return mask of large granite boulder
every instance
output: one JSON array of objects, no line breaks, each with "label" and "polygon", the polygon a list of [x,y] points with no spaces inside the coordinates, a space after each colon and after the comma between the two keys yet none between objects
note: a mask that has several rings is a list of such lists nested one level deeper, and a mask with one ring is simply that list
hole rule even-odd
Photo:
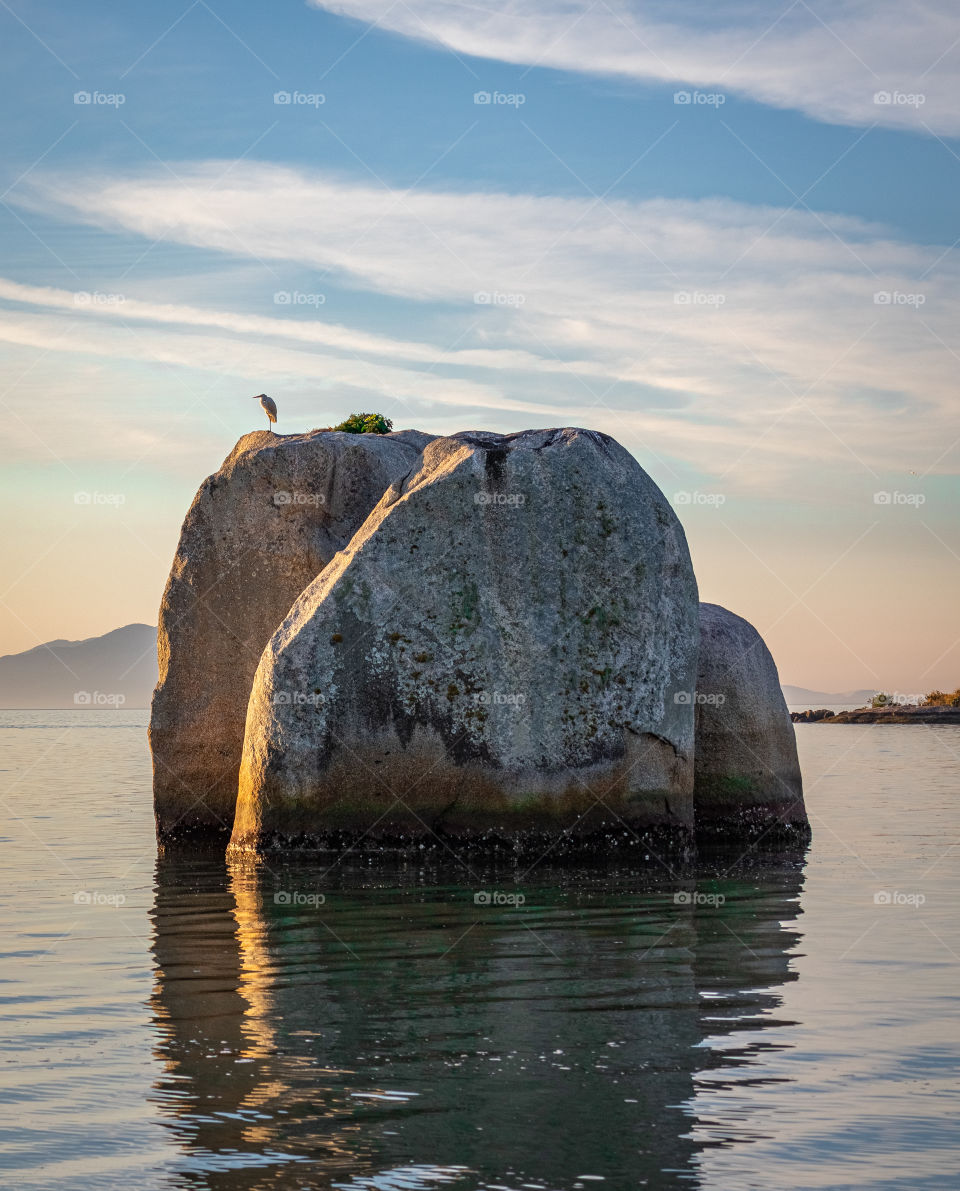
[{"label": "large granite boulder", "polygon": [[414,467],[429,436],[412,431],[382,436],[317,431],[281,436],[263,430],[243,436],[218,471],[204,481],[186,517],[160,609],[158,647],[160,671],[152,707],[150,742],[153,755],[155,814],[160,841],[197,835],[228,835],[232,826],[247,704],[254,673],[264,647],[298,596],[354,534],[388,487]]},{"label": "large granite boulder", "polygon": [[350,543],[305,591],[264,650],[251,693],[231,852],[258,851],[273,847],[338,845],[362,833],[366,841],[435,844],[439,836],[548,847],[571,837],[627,837],[661,827],[680,837],[692,829],[694,705],[676,695],[694,686],[699,635],[697,590],[683,530],[663,495],[630,454],[608,436],[577,428],[512,434],[463,433],[429,443],[416,470],[391,488]]},{"label": "large granite boulder", "polygon": [[716,604],[700,604],[701,639],[696,694],[696,730],[694,807],[698,834],[718,838],[726,836],[742,840],[760,836],[805,836],[809,832],[793,725],[785,703],[775,662],[759,633],[747,621]]}]

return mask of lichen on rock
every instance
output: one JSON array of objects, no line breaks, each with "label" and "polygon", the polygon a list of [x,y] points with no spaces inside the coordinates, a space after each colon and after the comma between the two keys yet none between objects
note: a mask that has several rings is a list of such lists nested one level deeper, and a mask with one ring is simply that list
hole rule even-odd
[{"label": "lichen on rock", "polygon": [[354,537],[302,594],[263,652],[250,698],[232,849],[237,852],[296,844],[317,845],[337,832],[356,831],[375,837],[497,836],[511,842],[543,832],[589,834],[611,828],[692,830],[693,708],[674,697],[694,684],[699,633],[696,585],[682,528],[662,494],[631,455],[607,435],[569,428],[503,436],[471,431],[431,442],[414,470],[391,487]]}]

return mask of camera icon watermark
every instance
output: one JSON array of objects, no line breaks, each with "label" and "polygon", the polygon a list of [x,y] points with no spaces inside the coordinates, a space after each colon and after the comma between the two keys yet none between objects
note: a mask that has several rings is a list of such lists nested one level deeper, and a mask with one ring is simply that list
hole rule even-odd
[{"label": "camera icon watermark", "polygon": [[698,891],[688,891],[682,890],[674,893],[673,899],[674,905],[685,905],[718,907],[724,905],[726,900],[725,895],[714,893],[706,893]]},{"label": "camera icon watermark", "polygon": [[126,903],[126,896],[122,893],[106,893],[99,891],[76,891],[73,896],[73,904],[88,906],[110,906],[116,908]]},{"label": "camera icon watermark", "polygon": [[273,692],[272,701],[273,706],[291,706],[295,707],[308,706],[316,708],[322,706],[325,702],[324,696],[316,691],[292,690],[281,690]]},{"label": "camera icon watermark", "polygon": [[475,693],[474,698],[476,703],[481,706],[504,706],[516,708],[522,708],[526,702],[526,695],[522,693],[491,691],[481,691]]},{"label": "camera icon watermark", "polygon": [[708,493],[696,491],[678,491],[673,494],[673,503],[677,505],[693,505],[720,508],[726,501],[726,495],[722,493]]},{"label": "camera icon watermark", "polygon": [[706,306],[717,308],[725,304],[726,297],[724,293],[700,291],[678,291],[673,294],[674,305]]},{"label": "camera icon watermark", "polygon": [[525,903],[526,899],[524,893],[509,893],[495,890],[491,891],[483,890],[474,893],[473,900],[476,906],[504,906],[514,908],[521,908]]},{"label": "camera icon watermark", "polygon": [[697,106],[718,108],[726,103],[726,94],[719,92],[708,92],[681,90],[673,93],[673,104],[680,106]]},{"label": "camera icon watermark", "polygon": [[874,505],[893,506],[902,506],[919,507],[925,504],[927,496],[923,493],[909,493],[897,491],[878,491],[873,494],[873,501]]},{"label": "camera icon watermark", "polygon": [[273,296],[273,304],[278,305],[311,306],[317,307],[325,304],[326,298],[324,293],[293,291],[276,291]]},{"label": "camera icon watermark", "polygon": [[307,93],[299,91],[278,91],[273,94],[273,103],[278,106],[311,107],[316,109],[325,104],[326,96],[322,93]]},{"label": "camera icon watermark", "polygon": [[873,899],[874,905],[893,905],[898,906],[903,905],[918,908],[926,903],[926,896],[920,892],[909,893],[898,891],[881,890],[874,893]]},{"label": "camera icon watermark", "polygon": [[273,493],[273,502],[275,506],[303,506],[318,507],[325,504],[325,494],[309,492],[295,492],[280,490]]},{"label": "camera icon watermark", "polygon": [[873,98],[873,104],[880,106],[904,106],[918,108],[924,105],[926,101],[925,93],[904,92],[897,90],[892,91],[882,90],[874,93]]},{"label": "camera icon watermark", "polygon": [[274,894],[274,904],[284,906],[307,906],[316,908],[325,904],[326,900],[325,895],[319,892],[310,892],[278,890]]},{"label": "camera icon watermark", "polygon": [[525,93],[505,93],[497,91],[492,92],[483,90],[473,93],[473,103],[478,106],[491,106],[512,107],[516,109],[525,104],[526,98]]},{"label": "camera icon watermark", "polygon": [[896,291],[878,291],[873,294],[873,301],[875,305],[911,306],[917,308],[924,305],[926,300],[925,294],[917,292],[904,292]]},{"label": "camera icon watermark", "polygon": [[924,703],[926,697],[925,693],[916,692],[906,693],[895,691],[891,693],[880,692],[871,699],[871,707],[876,708],[891,706],[903,707],[908,706],[917,707]]},{"label": "camera icon watermark", "polygon": [[472,298],[476,305],[486,305],[516,307],[524,305],[526,298],[526,294],[515,292],[485,291],[477,291]]},{"label": "camera icon watermark", "polygon": [[74,692],[73,701],[75,706],[92,707],[112,707],[117,708],[123,706],[127,700],[125,694],[117,692],[81,691]]},{"label": "camera icon watermark", "polygon": [[118,507],[125,504],[126,498],[125,494],[117,493],[108,493],[85,491],[74,492],[73,503],[82,506],[113,506]]},{"label": "camera icon watermark", "polygon": [[73,294],[74,306],[102,305],[114,306],[123,304],[126,300],[125,295],[118,293],[78,291]]},{"label": "camera icon watermark", "polygon": [[518,508],[524,506],[526,502],[526,495],[522,493],[500,493],[478,492],[474,494],[473,501],[475,505],[511,508]]},{"label": "camera icon watermark", "polygon": [[674,693],[673,699],[674,705],[695,705],[721,707],[727,702],[727,696],[721,692],[702,692],[682,690]]},{"label": "camera icon watermark", "polygon": [[106,93],[98,91],[90,92],[85,90],[74,93],[73,98],[74,105],[81,106],[104,106],[118,108],[126,103],[126,96],[122,93]]}]

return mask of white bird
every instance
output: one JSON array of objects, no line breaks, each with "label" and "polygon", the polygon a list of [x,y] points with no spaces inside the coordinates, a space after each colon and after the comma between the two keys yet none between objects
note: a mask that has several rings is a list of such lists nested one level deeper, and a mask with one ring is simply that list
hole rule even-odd
[{"label": "white bird", "polygon": [[276,423],[277,419],[277,407],[275,402],[265,394],[262,393],[252,398],[259,401],[268,418],[269,427],[272,433],[272,423]]}]

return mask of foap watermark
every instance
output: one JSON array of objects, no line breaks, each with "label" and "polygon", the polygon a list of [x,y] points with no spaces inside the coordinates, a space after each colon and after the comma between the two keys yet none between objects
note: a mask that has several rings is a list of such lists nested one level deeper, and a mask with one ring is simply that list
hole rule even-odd
[{"label": "foap watermark", "polygon": [[73,697],[74,706],[97,707],[120,707],[124,705],[127,697],[122,693],[117,692],[83,691],[75,691]]},{"label": "foap watermark", "polygon": [[324,505],[326,499],[323,493],[302,492],[282,490],[274,493],[273,500],[274,506],[307,506],[318,507]]},{"label": "foap watermark", "polygon": [[324,893],[314,891],[306,892],[295,890],[277,890],[274,894],[274,904],[285,906],[308,906],[316,908],[325,904],[326,900]]},{"label": "foap watermark", "polygon": [[474,303],[478,305],[509,306],[518,307],[524,305],[526,298],[525,294],[516,292],[484,291],[477,291],[473,297]]},{"label": "foap watermark", "polygon": [[876,291],[873,296],[873,303],[877,305],[910,306],[917,308],[925,304],[926,298],[925,293],[913,292],[903,292],[896,290],[892,291]]},{"label": "foap watermark", "polygon": [[677,705],[702,705],[720,707],[726,703],[727,697],[723,692],[702,692],[681,690],[674,693],[673,702]]},{"label": "foap watermark", "polygon": [[906,506],[919,507],[926,503],[926,495],[922,493],[912,493],[896,491],[878,491],[873,494],[873,503],[877,505]]},{"label": "foap watermark", "polygon": [[296,90],[292,92],[283,90],[274,93],[273,98],[274,106],[310,107],[318,108],[326,103],[326,96],[322,93],[301,92]]},{"label": "foap watermark", "polygon": [[276,291],[273,296],[273,304],[278,305],[311,306],[317,307],[325,304],[326,299],[324,293],[293,291]]},{"label": "foap watermark", "polygon": [[674,304],[681,305],[719,307],[725,304],[726,298],[725,294],[716,292],[696,291],[678,291],[674,293],[673,298]]},{"label": "foap watermark", "polygon": [[924,93],[903,92],[898,90],[890,91],[882,90],[874,93],[873,100],[874,104],[880,106],[903,106],[919,108],[925,104],[926,98]]},{"label": "foap watermark", "polygon": [[119,493],[109,493],[85,491],[74,492],[73,500],[74,504],[84,506],[113,506],[118,507],[125,504],[126,498],[125,494]]},{"label": "foap watermark", "polygon": [[526,695],[522,693],[494,691],[481,691],[476,693],[474,697],[477,704],[481,706],[506,706],[516,708],[522,708],[526,702]]},{"label": "foap watermark", "polygon": [[73,104],[79,106],[112,107],[118,108],[126,103],[126,96],[122,93],[108,93],[97,91],[92,92],[83,90],[73,94]]},{"label": "foap watermark", "polygon": [[726,502],[726,495],[721,493],[678,491],[673,494],[673,502],[677,505],[699,505],[713,507],[720,507]]},{"label": "foap watermark", "polygon": [[719,107],[725,104],[726,100],[725,94],[720,92],[708,92],[681,90],[674,93],[673,98],[673,103],[678,106]]},{"label": "foap watermark", "polygon": [[474,904],[480,906],[505,906],[515,908],[519,908],[524,905],[526,899],[524,893],[514,892],[510,893],[496,890],[482,890],[474,893]]},{"label": "foap watermark", "polygon": [[108,906],[116,908],[126,903],[126,896],[122,893],[108,893],[100,891],[76,891],[73,896],[73,902],[77,905],[103,907]]},{"label": "foap watermark", "polygon": [[899,891],[880,890],[874,893],[873,899],[874,905],[887,905],[919,907],[925,904],[927,898],[923,893],[915,892],[910,893]]},{"label": "foap watermark", "polygon": [[473,104],[479,106],[512,107],[517,109],[525,104],[526,98],[525,93],[506,93],[498,91],[487,91],[483,90],[473,93]]},{"label": "foap watermark", "polygon": [[925,702],[926,694],[918,692],[906,693],[895,691],[891,693],[880,692],[871,699],[871,706],[875,708],[890,706],[908,706],[917,707]]},{"label": "foap watermark", "polygon": [[476,505],[515,508],[522,507],[526,502],[526,495],[522,493],[478,492],[474,494],[473,500]]},{"label": "foap watermark", "polygon": [[724,905],[726,900],[725,895],[716,893],[706,893],[698,891],[690,891],[682,890],[674,893],[673,900],[675,905],[709,906],[716,907]]},{"label": "foap watermark", "polygon": [[75,306],[120,306],[126,301],[125,295],[120,293],[79,291],[74,293],[73,298]]},{"label": "foap watermark", "polygon": [[287,690],[278,690],[273,693],[272,702],[274,706],[309,706],[318,707],[324,703],[324,696],[318,692],[311,692],[300,690],[291,691]]}]

